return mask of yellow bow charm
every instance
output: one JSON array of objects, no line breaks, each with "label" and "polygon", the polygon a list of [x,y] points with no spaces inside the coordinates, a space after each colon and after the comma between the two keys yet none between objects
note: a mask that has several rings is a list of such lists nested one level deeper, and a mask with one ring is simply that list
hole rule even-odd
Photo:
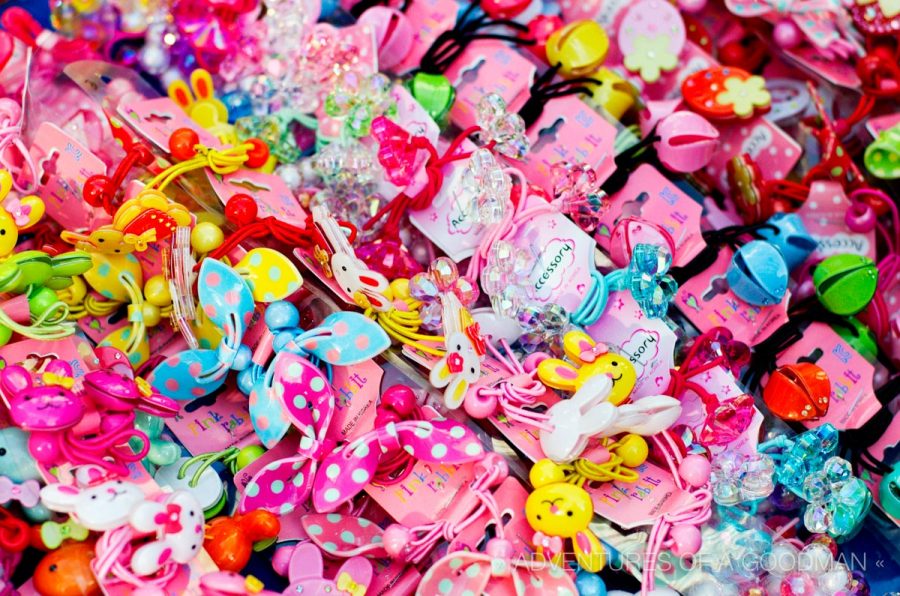
[{"label": "yellow bow charm", "polygon": [[352,578],[349,573],[343,572],[338,576],[336,584],[338,589],[339,590],[353,596],[365,596],[366,592],[366,586],[356,583]]},{"label": "yellow bow charm", "polygon": [[260,593],[264,589],[264,585],[259,579],[252,575],[248,575],[245,579],[245,587],[248,593],[252,594],[256,594]]},{"label": "yellow bow charm", "polygon": [[50,372],[44,372],[42,375],[42,380],[45,385],[55,385],[60,386],[66,389],[71,389],[74,385],[74,378],[65,376]]},{"label": "yellow bow charm", "polygon": [[156,229],[149,229],[138,235],[139,234],[125,233],[123,239],[124,243],[134,246],[137,251],[141,252],[146,251],[150,243],[155,242],[157,238]]},{"label": "yellow bow charm", "polygon": [[64,540],[69,539],[77,541],[83,541],[88,538],[89,531],[85,528],[71,520],[61,524],[55,522],[49,521],[42,524],[40,531],[41,540],[47,548],[54,549],[60,546]]}]

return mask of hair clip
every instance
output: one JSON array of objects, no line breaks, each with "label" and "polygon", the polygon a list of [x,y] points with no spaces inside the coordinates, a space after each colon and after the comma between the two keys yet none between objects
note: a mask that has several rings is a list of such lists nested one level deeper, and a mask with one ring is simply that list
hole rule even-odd
[{"label": "hair clip", "polygon": [[613,385],[608,400],[614,405],[620,404],[628,398],[636,382],[636,371],[627,358],[611,352],[606,345],[597,343],[586,332],[574,330],[566,333],[563,339],[564,355],[575,364],[554,358],[548,358],[541,360],[537,367],[538,376],[545,385],[557,389],[574,393],[581,389],[589,380],[598,375],[608,375]]},{"label": "hair clip", "polygon": [[753,397],[745,393],[729,399],[721,399],[706,389],[700,382],[701,376],[718,367],[723,368],[734,376],[749,360],[749,349],[742,343],[734,340],[730,330],[717,326],[698,337],[687,353],[680,366],[670,370],[671,380],[664,393],[680,400],[690,391],[698,396],[705,411],[705,417],[702,423],[693,427],[697,442],[705,446],[727,445],[741,435],[751,422],[754,411]]},{"label": "hair clip", "polygon": [[[386,333],[373,321],[361,314],[350,312],[335,312],[324,319],[320,326],[306,331],[298,328],[289,330],[282,328],[276,338],[269,331],[263,344],[277,349],[277,354],[267,369],[263,371],[256,361],[266,362],[258,348],[248,372],[240,374],[251,378],[238,378],[242,388],[249,387],[251,421],[263,444],[271,449],[294,424],[305,434],[309,429],[309,411],[296,405],[301,401],[312,407],[313,397],[322,400],[320,414],[324,414],[334,399],[330,382],[309,359],[313,358],[319,363],[348,366],[371,359],[389,347],[390,341]],[[319,420],[322,432],[326,431],[330,416]]]},{"label": "hair clip", "polygon": [[528,29],[523,25],[507,19],[493,19],[487,14],[475,15],[480,3],[476,2],[469,5],[457,18],[453,28],[441,32],[422,57],[419,67],[411,79],[405,83],[412,95],[425,109],[435,122],[443,124],[455,100],[456,92],[449,80],[443,74],[466,49],[472,41],[487,39],[504,41],[519,45],[532,45],[534,41],[515,35],[485,32],[484,30],[499,27],[505,27],[519,33],[527,33]]},{"label": "hair clip", "polygon": [[[386,555],[395,560],[413,564],[420,564],[441,541],[452,541],[456,536],[486,513],[496,513],[496,502],[489,490],[501,483],[509,475],[505,460],[496,453],[488,453],[466,461],[477,461],[474,467],[474,476],[467,489],[476,497],[478,504],[457,524],[444,519],[409,527],[394,523],[383,529],[368,520],[337,514],[309,514],[302,517],[300,522],[312,541],[332,557],[352,557],[360,555],[379,557]],[[349,526],[353,531],[346,531]],[[456,463],[466,463],[461,460]]]},{"label": "hair clip", "polygon": [[219,99],[215,97],[213,80],[209,72],[201,68],[192,71],[190,75],[190,87],[181,79],[174,80],[167,88],[168,97],[186,112],[189,117],[201,127],[226,144],[237,144],[237,138],[235,132],[235,126],[229,123],[229,114],[227,106]]},{"label": "hair clip", "polygon": [[253,510],[230,517],[226,516],[216,518],[207,523],[205,529],[204,548],[219,569],[226,571],[236,572],[245,568],[250,559],[255,543],[276,539],[281,529],[278,517],[271,512],[260,510]]},{"label": "hair clip", "polygon": [[816,3],[812,5],[786,5],[773,0],[763,0],[759,2],[753,2],[749,0],[726,0],[725,5],[731,13],[743,18],[761,17],[776,23],[771,36],[782,49],[793,49],[805,41],[825,57],[829,59],[836,57],[846,59],[857,50],[858,46],[851,38],[842,36],[843,29],[839,25],[841,17],[840,8],[826,3]]},{"label": "hair clip", "polygon": [[483,95],[476,107],[476,122],[481,130],[475,135],[486,147],[512,159],[520,160],[527,154],[530,148],[530,141],[527,136],[525,123],[522,117],[517,113],[508,112],[505,100],[499,95],[495,93]]},{"label": "hair clip", "polygon": [[775,464],[771,457],[763,453],[745,454],[728,449],[723,452],[716,454],[712,460],[710,483],[713,498],[718,505],[731,506],[768,497],[775,489],[773,478]]},{"label": "hair clip", "polygon": [[642,585],[645,590],[653,590],[655,586],[655,577],[660,551],[666,548],[678,557],[689,557],[695,555],[700,549],[702,542],[700,527],[711,518],[710,461],[702,455],[694,454],[684,456],[668,432],[664,431],[652,437],[654,445],[665,459],[672,474],[676,487],[685,493],[686,500],[678,507],[672,509],[656,519],[651,529],[645,554],[646,562],[643,568]]},{"label": "hair clip", "polygon": [[78,542],[84,542],[89,536],[89,530],[76,522],[71,517],[65,522],[60,524],[52,521],[47,521],[41,525],[39,533],[40,539],[44,547],[51,550],[59,548],[65,540],[72,540]]},{"label": "hair clip", "polygon": [[813,281],[819,301],[828,312],[841,316],[850,316],[864,310],[874,297],[878,284],[879,272],[874,262],[869,258],[859,255],[845,253],[830,256],[817,264],[813,273]]},{"label": "hair clip", "polygon": [[[313,503],[317,512],[331,512],[358,494],[375,476],[382,458],[390,457],[400,448],[421,461],[437,463],[466,463],[480,460],[484,455],[484,451],[477,438],[468,428],[456,422],[441,418],[427,420],[390,422],[371,431],[340,447],[325,457],[319,467],[325,472],[316,475],[313,490]],[[352,470],[350,475],[341,471]]]},{"label": "hair clip", "polygon": [[[24,123],[23,110],[20,104],[9,98],[1,98],[0,103],[0,165],[5,170],[12,172],[19,170],[16,176],[11,176],[11,183],[19,193],[26,194],[34,190],[38,181],[37,168],[30,152],[23,142],[22,131]],[[21,158],[21,167],[16,169],[7,156],[14,148]],[[23,103],[26,98],[27,84],[23,89]],[[31,52],[29,49],[26,62],[30,62]]]},{"label": "hair clip", "polygon": [[605,566],[606,557],[602,544],[588,527],[593,517],[593,504],[589,495],[584,489],[566,482],[563,469],[551,461],[545,459],[537,462],[530,470],[529,479],[535,488],[526,501],[525,512],[529,523],[536,532],[532,540],[539,560],[550,561],[557,567],[563,567],[564,540],[571,538],[576,560],[581,568],[595,573]]},{"label": "hair clip", "polygon": [[546,457],[557,463],[567,463],[582,455],[590,439],[598,439],[626,433],[649,436],[669,428],[681,415],[681,403],[676,399],[665,395],[647,396],[633,403],[616,405],[609,401],[614,385],[612,378],[609,374],[596,374],[590,378],[567,400],[563,400],[551,406],[546,412],[548,429],[542,428],[540,432],[540,445]]},{"label": "hair clip", "polygon": [[486,352],[485,341],[481,336],[479,324],[475,322],[468,310],[464,308],[454,293],[447,292],[440,294],[443,315],[442,320],[445,353],[430,371],[429,379],[434,388],[444,388],[444,404],[452,410],[461,406],[470,385],[478,381],[481,375],[481,363]]},{"label": "hair clip", "polygon": [[277,596],[282,593],[264,589],[264,584],[258,579],[251,575],[244,577],[236,572],[228,571],[206,572],[200,579],[199,585],[202,596]]},{"label": "hair clip", "polygon": [[771,104],[771,96],[765,87],[765,79],[757,75],[753,75],[739,68],[718,66],[706,69],[692,74],[683,81],[681,88],[685,103],[693,111],[707,118],[715,120],[731,120],[736,119],[745,120],[767,112]]},{"label": "hair clip", "polygon": [[[43,481],[35,460],[28,451],[29,436],[15,425],[0,429],[0,448],[3,454],[0,458],[0,478],[6,478],[13,486],[32,486],[36,483]],[[27,506],[19,499],[24,514],[30,522],[40,522],[48,520],[50,516],[49,512],[39,501]]]},{"label": "hair clip", "polygon": [[324,563],[321,547],[314,543],[303,543],[295,546],[279,548],[272,563],[277,572],[288,577],[289,584],[284,594],[305,593],[308,589],[311,594],[333,594],[337,596],[364,596],[373,580],[374,572],[372,564],[363,557],[350,557],[340,566],[333,580],[324,577]]},{"label": "hair clip", "polygon": [[338,78],[324,103],[324,110],[328,116],[342,121],[341,132],[343,136],[356,139],[369,136],[373,119],[379,116],[394,118],[397,112],[396,102],[390,92],[393,84],[389,77],[378,72],[365,77],[353,71],[344,73]]}]

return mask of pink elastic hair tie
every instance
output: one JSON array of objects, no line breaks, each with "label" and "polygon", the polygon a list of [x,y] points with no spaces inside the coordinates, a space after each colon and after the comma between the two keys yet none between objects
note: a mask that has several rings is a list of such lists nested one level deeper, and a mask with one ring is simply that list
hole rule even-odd
[{"label": "pink elastic hair tie", "polygon": [[649,534],[642,579],[642,594],[646,595],[655,588],[655,574],[661,550],[667,549],[679,557],[692,556],[698,552],[702,544],[701,534],[699,526],[707,522],[712,514],[711,508],[712,496],[709,487],[710,465],[709,460],[700,455],[683,456],[667,430],[652,436],[652,440],[669,467],[677,487],[689,493],[691,500],[683,505],[657,518]]},{"label": "pink elastic hair tie", "polygon": [[[96,544],[95,550],[96,558],[90,563],[95,575],[101,583],[105,583],[110,575],[121,581],[138,589],[151,590],[155,588],[162,590],[175,578],[179,571],[180,565],[171,561],[167,563],[152,577],[142,577],[135,574],[123,561],[127,562],[130,558],[132,553],[132,542],[140,535],[129,525],[127,524],[114,530],[104,532]],[[147,594],[156,592],[146,591]]]},{"label": "pink elastic hair tie", "polygon": [[[21,193],[26,194],[33,192],[37,181],[37,169],[28,149],[22,139],[22,131],[24,123],[23,110],[27,96],[28,81],[32,57],[32,51],[30,47],[26,51],[26,77],[22,92],[21,102],[17,104],[14,100],[7,98],[0,98],[0,165],[12,174],[14,188]],[[13,149],[17,149],[22,165],[12,164],[9,153]]]}]

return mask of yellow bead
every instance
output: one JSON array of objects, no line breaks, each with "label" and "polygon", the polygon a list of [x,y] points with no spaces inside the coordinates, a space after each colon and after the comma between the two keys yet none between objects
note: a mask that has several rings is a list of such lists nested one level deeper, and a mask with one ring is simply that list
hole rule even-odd
[{"label": "yellow bead", "polygon": [[537,488],[554,483],[564,482],[565,478],[563,471],[556,463],[549,459],[542,459],[535,463],[529,474],[529,479],[532,485]]},{"label": "yellow bead", "polygon": [[407,279],[400,278],[391,282],[389,287],[394,297],[402,300],[410,297],[409,288],[409,280]]},{"label": "yellow bead", "polygon": [[168,283],[163,275],[157,275],[150,278],[146,283],[144,287],[144,296],[147,302],[157,307],[164,307],[170,305],[172,301]]},{"label": "yellow bead", "polygon": [[647,442],[643,437],[633,434],[628,434],[618,441],[619,445],[611,450],[616,454],[623,459],[623,463],[626,467],[635,468],[642,464],[646,461],[649,452]]},{"label": "yellow bead", "polygon": [[201,254],[206,254],[214,250],[220,246],[224,239],[224,234],[220,227],[213,223],[209,222],[203,222],[197,224],[191,232],[191,244],[194,250]]},{"label": "yellow bead", "polygon": [[619,120],[635,105],[637,93],[633,86],[608,68],[600,68],[589,77],[601,81],[601,84],[588,83],[584,85],[593,92],[587,99],[589,104],[603,109],[611,118]]},{"label": "yellow bead", "polygon": [[154,327],[160,323],[161,319],[161,313],[158,307],[148,303],[143,303],[142,314],[144,324],[148,327]]}]

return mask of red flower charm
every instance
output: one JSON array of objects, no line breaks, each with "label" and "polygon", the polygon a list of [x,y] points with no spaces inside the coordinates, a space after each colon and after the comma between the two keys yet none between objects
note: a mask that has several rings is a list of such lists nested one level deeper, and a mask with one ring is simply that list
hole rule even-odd
[{"label": "red flower charm", "polygon": [[173,534],[182,531],[182,526],[180,522],[181,506],[176,504],[167,504],[165,512],[156,513],[154,521],[157,525],[162,527],[165,534]]},{"label": "red flower charm", "polygon": [[459,373],[463,370],[464,360],[461,354],[457,353],[453,353],[448,355],[447,360],[447,366],[451,373],[455,374]]},{"label": "red flower charm", "polygon": [[471,342],[472,346],[480,357],[486,355],[486,344],[480,332],[480,325],[477,323],[471,323],[465,330],[465,334]]}]

